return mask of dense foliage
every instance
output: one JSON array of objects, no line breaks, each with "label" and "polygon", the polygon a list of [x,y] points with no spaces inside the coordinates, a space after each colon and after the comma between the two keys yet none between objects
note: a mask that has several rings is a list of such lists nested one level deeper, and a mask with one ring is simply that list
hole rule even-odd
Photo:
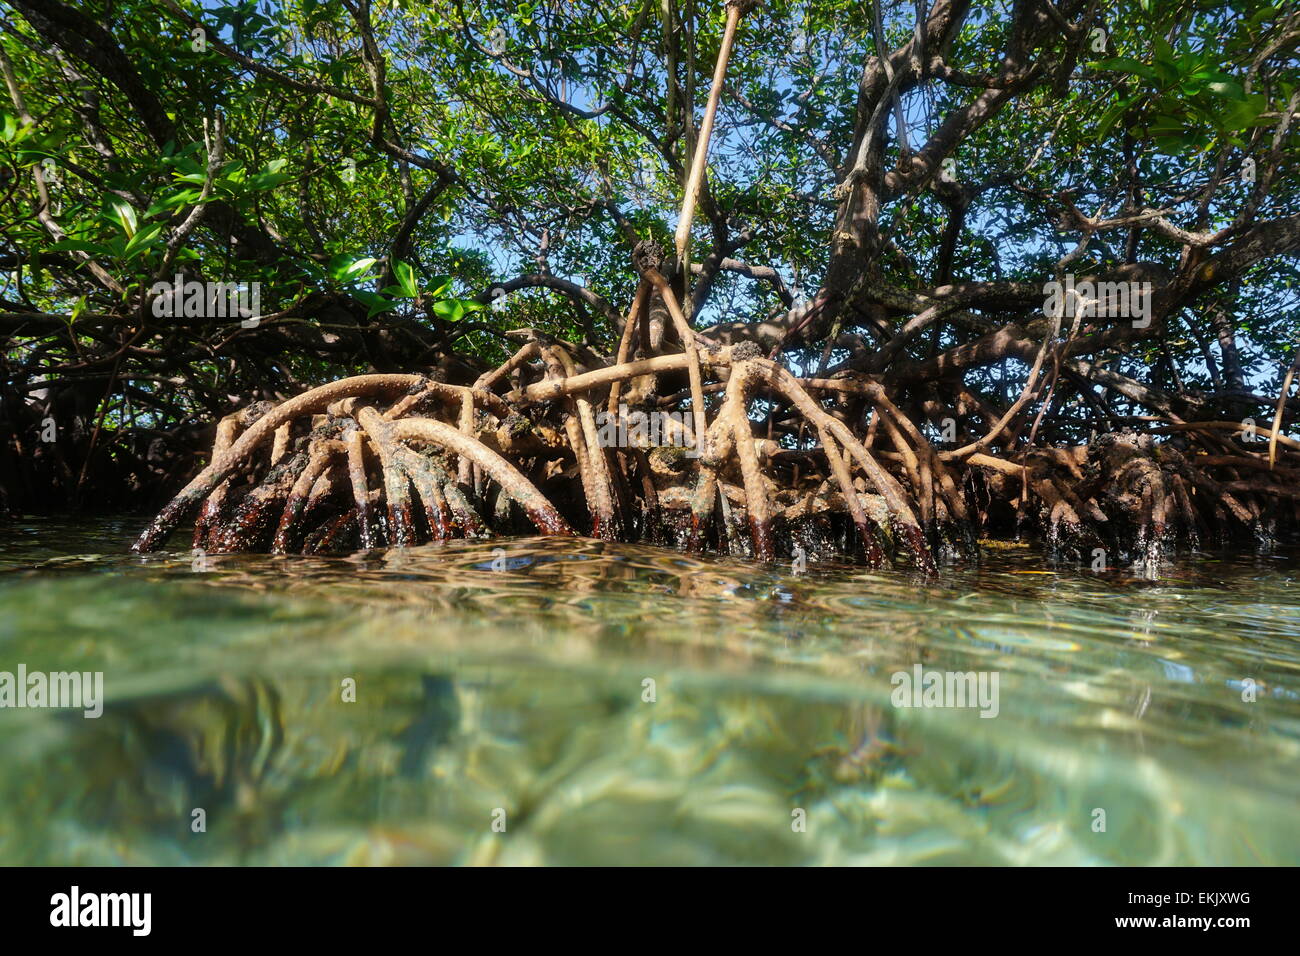
[{"label": "dense foliage", "polygon": [[[0,440],[6,445],[0,487],[13,505],[99,504],[177,484],[220,417],[252,399],[279,399],[348,373],[439,370],[448,381],[467,382],[517,347],[503,333],[528,326],[611,356],[638,282],[630,260],[634,237],[670,242],[723,28],[721,5],[684,0],[490,2],[91,0],[9,0],[0,4],[5,95],[0,121]],[[1088,322],[1057,360],[1051,391],[1031,404],[1018,438],[1068,444],[1134,416],[1258,418],[1265,429],[1296,346],[1300,179],[1296,174],[1300,7],[1257,0],[858,2],[766,3],[742,19],[721,100],[689,256],[692,323],[716,339],[779,348],[795,368],[887,374],[910,389],[896,400],[920,423],[955,415],[963,438],[982,433],[1018,396],[1045,335],[1043,283],[1066,274],[1138,276],[1158,290],[1151,323]],[[258,320],[158,315],[158,289],[176,277],[260,289]]]}]

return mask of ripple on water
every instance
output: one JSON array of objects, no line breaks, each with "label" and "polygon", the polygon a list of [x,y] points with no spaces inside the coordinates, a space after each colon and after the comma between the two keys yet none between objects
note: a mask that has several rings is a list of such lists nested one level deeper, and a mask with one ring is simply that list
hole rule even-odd
[{"label": "ripple on water", "polygon": [[[334,558],[215,556],[197,571],[188,552],[130,556],[131,523],[31,521],[0,537],[0,660],[45,669],[104,669],[108,703],[99,721],[45,711],[0,711],[15,744],[0,748],[0,863],[885,863],[1238,864],[1300,862],[1294,807],[1300,792],[1300,616],[1295,561],[1217,558],[1174,566],[1157,582],[1054,566],[1027,547],[993,553],[982,566],[947,568],[939,577],[823,565],[798,575],[741,561],[583,539],[520,539],[452,543]],[[890,675],[916,666],[939,671],[997,671],[1001,706],[995,720],[968,709],[895,708]],[[209,809],[209,839],[179,840],[178,821],[196,804]],[[509,840],[482,837],[494,807],[512,815]],[[344,679],[356,681],[357,704],[340,699]],[[1091,829],[1097,806],[1109,813],[1104,835]],[[807,818],[803,833],[790,827],[797,810]]]}]

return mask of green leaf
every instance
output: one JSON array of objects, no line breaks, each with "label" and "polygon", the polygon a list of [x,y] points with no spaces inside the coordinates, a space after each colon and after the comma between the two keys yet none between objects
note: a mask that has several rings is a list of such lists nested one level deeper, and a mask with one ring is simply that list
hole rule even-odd
[{"label": "green leaf", "polygon": [[216,177],[216,185],[231,187],[244,185],[247,179],[247,171],[241,162],[234,161],[224,165]]},{"label": "green leaf", "polygon": [[201,198],[201,190],[195,189],[186,189],[154,202],[145,213],[145,218],[149,218],[182,206],[195,203]]},{"label": "green leaf", "polygon": [[484,309],[483,304],[473,299],[452,298],[435,302],[432,307],[435,314],[447,321],[452,322],[458,321],[467,314]]},{"label": "green leaf", "polygon": [[397,304],[379,294],[372,291],[363,290],[353,293],[356,299],[368,306],[367,318],[373,317],[384,312],[391,311],[397,308]]},{"label": "green leaf", "polygon": [[1098,141],[1103,140],[1110,130],[1123,114],[1127,111],[1134,101],[1135,97],[1123,98],[1111,107],[1103,114],[1098,123],[1096,137]]},{"label": "green leaf", "polygon": [[1221,116],[1221,121],[1225,129],[1235,131],[1243,130],[1264,123],[1258,118],[1267,106],[1266,98],[1262,94],[1257,96],[1253,95],[1243,102],[1234,102]]},{"label": "green leaf", "polygon": [[1247,22],[1249,26],[1254,27],[1266,20],[1276,16],[1281,10],[1281,6],[1267,6],[1257,11]]},{"label": "green leaf", "polygon": [[177,169],[173,173],[173,177],[178,180],[201,186],[207,181],[206,169],[188,156],[176,163]]},{"label": "green leaf", "polygon": [[287,164],[287,160],[282,158],[271,162],[261,171],[248,178],[248,186],[255,191],[262,191],[272,189],[281,184],[292,179],[291,175],[282,171]]},{"label": "green leaf", "polygon": [[1246,97],[1244,89],[1240,83],[1231,79],[1215,80],[1205,84],[1206,89],[1220,97],[1240,101],[1244,101]]},{"label": "green leaf", "polygon": [[50,251],[81,251],[97,257],[110,257],[116,254],[111,249],[104,245],[84,240],[70,239],[64,239],[44,247]]},{"label": "green leaf", "polygon": [[402,293],[406,298],[418,298],[419,290],[413,267],[406,262],[398,260],[393,263],[393,272]]},{"label": "green leaf", "polygon": [[377,260],[373,257],[354,259],[348,253],[340,253],[331,258],[326,267],[326,271],[332,280],[341,284],[347,284],[358,281]]},{"label": "green leaf", "polygon": [[156,223],[147,226],[131,237],[123,252],[123,258],[129,261],[145,251],[156,242],[161,233],[162,224]]},{"label": "green leaf", "polygon": [[1152,68],[1134,59],[1126,57],[1116,57],[1096,61],[1093,66],[1102,70],[1122,72],[1140,76],[1149,79],[1155,79],[1156,73]]},{"label": "green leaf", "polygon": [[1170,44],[1162,37],[1157,36],[1153,43],[1155,71],[1160,81],[1165,84],[1172,84],[1178,81],[1180,74],[1177,59]]},{"label": "green leaf", "polygon": [[134,235],[138,227],[138,222],[135,211],[130,204],[118,197],[109,197],[108,202],[109,208],[108,217],[120,226],[129,238]]},{"label": "green leaf", "polygon": [[366,257],[353,262],[343,270],[341,281],[345,283],[349,283],[359,281],[377,261],[374,257]]},{"label": "green leaf", "polygon": [[1154,55],[1155,62],[1173,66],[1176,64],[1177,58],[1170,43],[1162,36],[1156,35],[1152,43],[1152,48]]}]

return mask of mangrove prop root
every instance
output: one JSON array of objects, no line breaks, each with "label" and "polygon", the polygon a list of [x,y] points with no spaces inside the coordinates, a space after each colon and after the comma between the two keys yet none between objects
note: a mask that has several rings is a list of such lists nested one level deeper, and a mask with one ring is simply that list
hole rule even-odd
[{"label": "mangrove prop root", "polygon": [[184,514],[203,500],[236,468],[247,463],[254,453],[280,426],[297,418],[324,411],[330,404],[343,398],[405,391],[422,383],[422,376],[380,374],[353,377],[318,387],[283,403],[254,423],[228,448],[214,454],[212,462],[192,480],[159,514],[134,545],[134,550],[144,552],[155,550]]},{"label": "mangrove prop root", "polygon": [[[717,346],[695,336],[658,270],[646,269],[613,360],[536,334],[499,367],[481,373],[471,384],[453,384],[418,375],[363,375],[320,386],[279,404],[256,403],[219,421],[210,462],[167,504],[135,543],[136,551],[156,550],[185,515],[194,513],[194,547],[315,554],[518,532],[521,512],[537,533],[673,543],[694,550],[712,546],[771,562],[813,545],[823,556],[857,557],[873,567],[902,560],[932,574],[942,559],[974,559],[977,540],[994,521],[1036,524],[1053,546],[1086,561],[1101,547],[1109,565],[1155,565],[1182,542],[1196,548],[1206,536],[1269,535],[1279,520],[1297,514],[1300,446],[1283,435],[1254,445],[1239,423],[1149,418],[1075,448],[1025,445],[1005,412],[984,414],[988,431],[947,452],[926,436],[905,388],[865,374],[803,379],[752,345]],[[663,298],[685,342],[679,352],[636,359],[652,292]],[[626,386],[652,379],[663,395]],[[959,393],[952,401],[969,408],[970,397]]]}]

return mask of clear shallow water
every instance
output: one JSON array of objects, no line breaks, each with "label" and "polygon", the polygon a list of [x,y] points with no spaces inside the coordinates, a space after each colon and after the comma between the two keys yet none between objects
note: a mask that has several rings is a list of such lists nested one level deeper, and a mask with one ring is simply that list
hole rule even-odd
[{"label": "clear shallow water", "polygon": [[[938,579],[842,567],[805,573],[586,540],[524,539],[427,547],[335,559],[221,555],[196,566],[187,550],[142,557],[126,553],[139,521],[25,521],[0,527],[0,670],[103,670],[107,703],[99,720],[71,711],[0,709],[0,864],[469,864],[1300,864],[1300,563],[1295,556],[1193,559],[1153,581],[1053,566],[1031,548],[996,548],[981,567],[945,570]],[[920,663],[926,670],[998,673],[998,717],[980,718],[978,709],[895,708],[890,676]],[[194,809],[206,812],[206,832],[191,831]],[[1241,699],[1245,679],[1257,682],[1257,701]],[[342,700],[347,678],[355,681],[356,702]]]}]

